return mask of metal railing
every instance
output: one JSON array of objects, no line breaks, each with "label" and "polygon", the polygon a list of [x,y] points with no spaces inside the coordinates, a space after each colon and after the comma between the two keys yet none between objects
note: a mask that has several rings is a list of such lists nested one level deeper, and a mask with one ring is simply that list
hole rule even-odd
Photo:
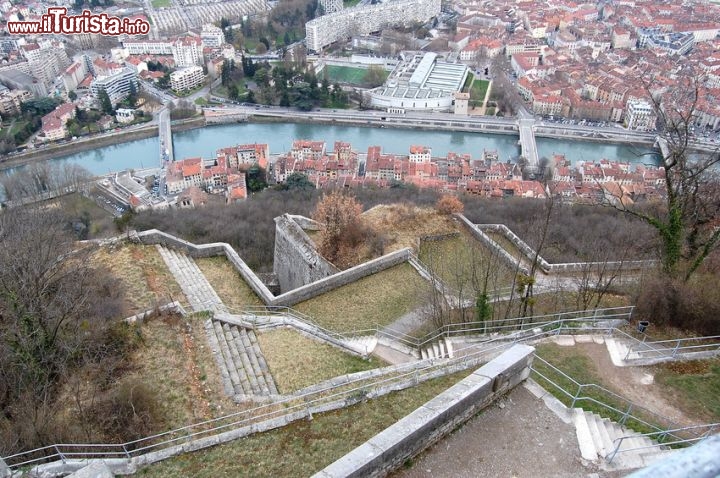
[{"label": "metal railing", "polygon": [[310,416],[314,410],[328,410],[327,405],[342,401],[346,405],[351,405],[372,394],[381,395],[380,390],[399,390],[426,380],[472,367],[480,363],[487,353],[507,347],[507,341],[476,352],[452,359],[437,360],[426,360],[420,368],[415,362],[392,367],[393,375],[371,380],[363,378],[352,379],[340,385],[333,385],[301,395],[293,396],[268,404],[142,438],[118,444],[55,444],[14,454],[3,458],[6,464],[13,470],[59,460],[63,462],[76,459],[131,458],[191,441],[252,425],[271,419],[297,414],[297,418]]},{"label": "metal railing", "polygon": [[[713,434],[716,430],[720,430],[720,423],[712,423],[687,427],[677,428],[668,430],[628,435],[616,438],[613,442],[614,447],[612,453],[605,459],[611,464],[617,454],[622,453],[647,449],[654,449],[660,447],[682,447],[690,445],[706,438]],[[624,440],[628,440],[643,437],[652,440],[657,443],[644,446],[620,449]],[[667,437],[681,434],[685,435],[689,432],[695,432],[704,430],[700,435],[690,438],[685,438],[672,441],[667,441]]]},{"label": "metal railing", "polygon": [[708,336],[704,337],[696,337],[649,341],[644,339],[633,346],[629,347],[624,360],[628,360],[632,354],[636,354],[638,358],[675,358],[679,354],[709,352],[716,352],[720,354],[720,336]]},{"label": "metal railing", "polygon": [[[476,343],[457,349],[455,359],[424,360],[419,367],[417,362],[393,366],[389,376],[366,378],[351,378],[346,382],[299,395],[287,397],[279,401],[120,444],[55,444],[4,457],[4,461],[12,469],[34,466],[48,461],[100,458],[123,458],[129,460],[134,457],[150,452],[169,448],[180,444],[259,423],[271,419],[296,414],[298,418],[310,416],[314,410],[328,409],[328,404],[342,402],[346,405],[352,404],[369,395],[382,395],[381,390],[398,390],[428,379],[469,368],[485,361],[489,355],[517,343],[530,342],[552,335],[571,333],[595,333],[600,332],[611,335],[617,331],[613,326],[597,326],[607,316],[601,316],[587,326],[580,325],[577,317],[544,323],[541,328],[535,327],[530,334],[521,331],[489,338],[478,351]],[[593,398],[582,395],[582,391],[592,387],[605,390],[594,384],[581,384],[560,371],[565,377],[580,388],[572,394],[550,380],[545,379],[572,399],[573,406],[580,401],[590,401],[607,408],[625,417],[621,424],[631,418],[642,421],[630,412],[644,409],[609,391],[613,396],[629,404],[624,410],[605,404]],[[669,435],[672,430],[660,428],[648,422],[641,421],[652,429]],[[287,313],[287,308],[280,307],[270,312]],[[533,366],[535,373],[542,376]],[[536,360],[546,362],[536,356]]]}]

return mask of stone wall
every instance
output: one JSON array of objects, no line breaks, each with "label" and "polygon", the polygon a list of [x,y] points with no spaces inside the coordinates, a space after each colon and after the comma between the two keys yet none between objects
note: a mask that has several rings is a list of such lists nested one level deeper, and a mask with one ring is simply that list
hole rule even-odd
[{"label": "stone wall", "polygon": [[517,268],[518,272],[522,272],[524,274],[529,274],[529,270],[522,265],[518,267],[518,259],[515,258],[500,245],[493,240],[477,226],[471,222],[462,214],[454,214],[455,217],[459,219],[461,224],[469,231],[472,236],[491,250],[513,270]]},{"label": "stone wall", "polygon": [[275,232],[275,242],[273,270],[278,279],[281,291],[289,291],[327,277],[339,271],[335,266],[321,256],[317,251],[314,244],[301,227],[290,215],[286,214],[275,218],[276,227]]},{"label": "stone wall", "polygon": [[385,476],[428,447],[439,440],[487,406],[495,399],[504,394],[528,377],[533,358],[534,348],[526,345],[516,345],[495,359],[483,366],[468,377],[419,408],[316,474],[314,478],[355,477],[376,477]]},{"label": "stone wall", "polygon": [[[619,268],[626,271],[647,269],[655,266],[658,262],[651,260],[619,261],[597,262],[557,263],[550,263],[538,254],[538,264],[541,270],[546,273],[579,272],[592,272],[596,270],[610,270]],[[532,248],[503,224],[484,224],[476,226],[481,230],[488,230],[502,235],[516,246],[521,253],[525,256],[530,263],[534,260],[536,251]]]},{"label": "stone wall", "polygon": [[406,248],[401,250],[393,252],[381,257],[367,262],[289,291],[276,297],[271,301],[272,305],[280,305],[291,306],[298,303],[347,284],[351,283],[369,275],[379,272],[409,260],[412,252],[410,248]]}]

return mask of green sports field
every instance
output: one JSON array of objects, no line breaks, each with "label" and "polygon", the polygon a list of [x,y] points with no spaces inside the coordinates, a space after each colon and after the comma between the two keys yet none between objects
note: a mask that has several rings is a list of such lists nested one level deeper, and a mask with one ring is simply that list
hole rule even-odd
[{"label": "green sports field", "polygon": [[347,83],[361,85],[366,74],[367,74],[367,70],[363,68],[358,68],[342,66],[326,65],[322,72],[331,83],[339,82],[340,83]]}]

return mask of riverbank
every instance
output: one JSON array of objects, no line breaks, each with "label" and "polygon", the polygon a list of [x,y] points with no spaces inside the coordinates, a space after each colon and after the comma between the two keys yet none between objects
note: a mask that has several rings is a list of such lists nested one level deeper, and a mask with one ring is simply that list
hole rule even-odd
[{"label": "riverbank", "polygon": [[[64,157],[83,152],[114,145],[150,138],[158,136],[158,125],[148,125],[129,131],[124,131],[74,140],[61,144],[55,144],[38,149],[30,150],[13,156],[9,156],[0,162],[0,171],[14,168],[35,162]],[[177,132],[206,127],[204,116],[185,120],[180,120],[172,124],[172,132]]]}]

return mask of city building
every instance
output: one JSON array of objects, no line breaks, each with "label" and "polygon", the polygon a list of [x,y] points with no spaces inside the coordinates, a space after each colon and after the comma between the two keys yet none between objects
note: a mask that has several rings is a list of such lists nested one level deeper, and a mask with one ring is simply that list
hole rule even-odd
[{"label": "city building", "polygon": [[115,74],[107,76],[101,76],[94,79],[91,84],[90,91],[95,98],[98,98],[101,90],[105,90],[114,106],[128,96],[133,88],[138,92],[138,82],[137,77],[132,69],[125,67],[119,72]]},{"label": "city building", "polygon": [[627,103],[627,107],[625,119],[625,126],[630,129],[637,130],[650,131],[655,129],[656,121],[656,115],[652,106],[647,101],[637,100],[629,100]]},{"label": "city building", "polygon": [[417,22],[424,23],[441,13],[441,0],[398,0],[378,4],[348,8],[316,18],[306,23],[306,45],[309,51],[321,51],[324,47],[341,40],[357,35],[367,35],[385,28],[398,25],[410,25]]},{"label": "city building", "polygon": [[170,81],[171,87],[175,92],[187,91],[191,90],[203,84],[204,78],[203,68],[199,66],[191,66],[191,67],[180,69],[170,74]]},{"label": "city building", "polygon": [[115,116],[116,120],[120,123],[129,123],[135,120],[135,112],[133,109],[123,108],[118,108],[115,112]]},{"label": "city building", "polygon": [[35,43],[30,43],[22,47],[22,51],[28,62],[32,76],[45,85],[46,89],[50,87],[58,76],[70,65],[70,61],[61,42],[49,42],[42,45]]},{"label": "city building", "polygon": [[76,90],[79,84],[84,80],[88,73],[87,63],[84,61],[76,61],[68,67],[62,74],[62,79],[66,92],[70,92]]},{"label": "city building", "polygon": [[30,91],[34,96],[36,98],[47,97],[47,89],[44,83],[43,83],[29,74],[14,68],[0,70],[0,81],[6,86],[12,89],[18,89]]},{"label": "city building", "polygon": [[12,90],[10,91],[3,91],[0,95],[0,114],[4,116],[15,115],[21,113],[21,104],[25,101],[32,99],[33,95],[29,91],[23,90]]},{"label": "city building", "polygon": [[368,95],[372,107],[385,109],[422,110],[431,110],[448,111],[452,109],[456,93],[461,90],[469,72],[467,65],[456,63],[449,63],[439,58],[437,54],[430,52],[422,54],[410,54],[404,55],[403,61],[398,64],[382,86],[369,91]]},{"label": "city building", "polygon": [[186,37],[178,39],[172,43],[172,53],[176,66],[180,68],[185,67],[189,67],[202,64],[203,60],[202,43],[201,39],[194,37]]},{"label": "city building", "polygon": [[324,15],[341,11],[344,7],[343,0],[319,0],[319,5],[321,9],[323,15]]},{"label": "city building", "polygon": [[222,29],[211,24],[204,24],[200,36],[203,46],[208,47],[214,48],[218,48],[225,42],[224,35]]}]

